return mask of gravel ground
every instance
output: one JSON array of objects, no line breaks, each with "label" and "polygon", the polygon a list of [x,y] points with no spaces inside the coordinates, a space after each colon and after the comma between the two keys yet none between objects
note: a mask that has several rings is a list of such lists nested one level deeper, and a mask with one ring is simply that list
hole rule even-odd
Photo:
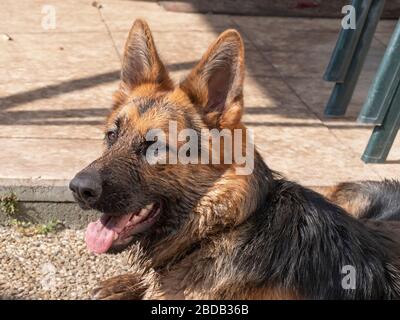
[{"label": "gravel ground", "polygon": [[80,231],[66,229],[58,232],[45,235],[24,236],[15,229],[0,226],[0,299],[90,299],[90,292],[98,282],[112,276],[125,273],[129,270],[128,259],[128,251],[114,255],[97,255],[89,253],[84,242],[84,231]]}]

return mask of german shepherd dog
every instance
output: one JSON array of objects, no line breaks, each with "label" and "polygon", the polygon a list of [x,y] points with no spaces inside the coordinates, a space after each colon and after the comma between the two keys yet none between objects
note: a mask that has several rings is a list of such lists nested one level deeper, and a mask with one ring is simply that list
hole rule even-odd
[{"label": "german shepherd dog", "polygon": [[[236,30],[227,30],[211,45],[197,65],[179,85],[174,85],[158,54],[148,25],[142,20],[136,20],[130,31],[125,47],[119,88],[114,97],[114,104],[106,122],[105,139],[107,147],[103,155],[75,176],[69,185],[77,201],[83,209],[95,209],[103,213],[103,217],[87,226],[86,241],[90,250],[99,253],[120,250],[132,244],[132,273],[105,280],[94,291],[94,298],[103,299],[397,299],[400,295],[400,229],[396,222],[372,220],[364,221],[357,219],[318,193],[287,180],[268,168],[257,151],[254,152],[254,167],[251,173],[246,175],[237,174],[238,163],[204,164],[149,164],[144,155],[153,142],[145,138],[147,131],[156,128],[168,132],[168,121],[176,121],[180,129],[191,128],[198,132],[202,129],[246,130],[241,121],[243,109],[244,51],[242,39]],[[353,285],[348,286],[343,281],[349,266],[353,269]],[[342,187],[330,194],[338,198]]]}]

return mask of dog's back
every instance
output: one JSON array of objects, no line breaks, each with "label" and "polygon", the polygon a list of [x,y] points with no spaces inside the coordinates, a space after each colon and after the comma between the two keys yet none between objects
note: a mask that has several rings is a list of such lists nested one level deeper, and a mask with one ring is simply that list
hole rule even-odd
[{"label": "dog's back", "polygon": [[342,207],[348,212],[356,217],[366,219],[384,220],[395,221],[400,221],[400,181],[394,180],[385,180],[383,181],[343,182],[339,184],[335,187],[326,195],[328,199]]}]

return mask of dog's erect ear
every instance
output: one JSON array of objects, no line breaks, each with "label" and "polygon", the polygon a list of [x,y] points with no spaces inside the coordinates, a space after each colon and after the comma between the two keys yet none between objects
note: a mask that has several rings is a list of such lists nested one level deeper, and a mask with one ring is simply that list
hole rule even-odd
[{"label": "dog's erect ear", "polygon": [[144,20],[138,19],[134,23],[129,33],[125,46],[121,73],[122,87],[129,90],[143,83],[155,83],[161,85],[162,88],[169,89],[173,88],[173,84],[164,65],[161,61],[158,55],[149,26],[147,24]]},{"label": "dog's erect ear", "polygon": [[180,84],[180,88],[186,92],[196,107],[201,105],[207,124],[213,127],[232,127],[238,124],[241,118],[243,107],[243,90],[244,68],[244,48],[242,40],[239,33],[235,30],[227,30],[221,34],[218,38],[209,48],[195,68],[191,71],[187,78]]}]

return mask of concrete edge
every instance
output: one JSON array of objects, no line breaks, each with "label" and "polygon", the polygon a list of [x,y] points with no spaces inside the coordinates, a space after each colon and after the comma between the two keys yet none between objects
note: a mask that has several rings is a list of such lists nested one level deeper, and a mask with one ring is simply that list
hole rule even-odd
[{"label": "concrete edge", "polygon": [[16,194],[18,201],[25,202],[75,202],[71,193],[68,187],[69,181],[67,180],[55,180],[39,179],[35,180],[15,179],[8,179],[0,178],[0,196],[8,195],[12,192]]}]

